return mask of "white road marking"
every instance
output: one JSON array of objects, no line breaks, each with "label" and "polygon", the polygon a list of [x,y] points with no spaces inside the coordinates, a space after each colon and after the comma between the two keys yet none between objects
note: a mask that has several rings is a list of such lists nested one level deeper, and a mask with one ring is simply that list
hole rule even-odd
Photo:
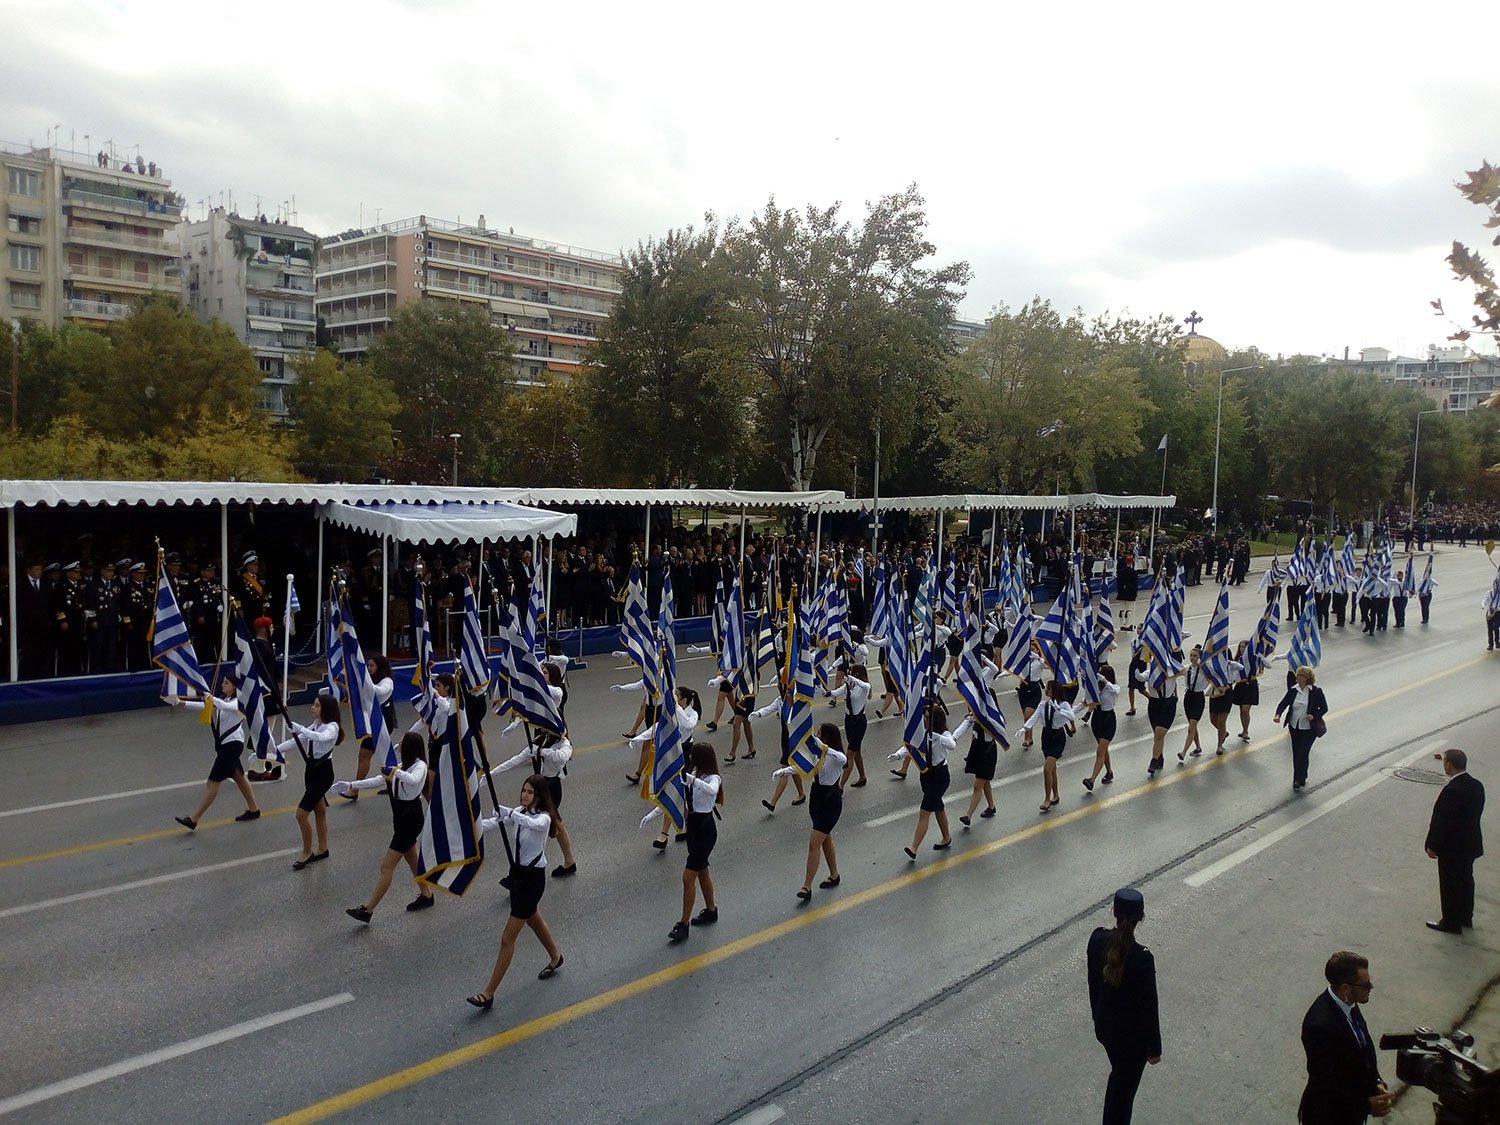
[{"label": "white road marking", "polygon": [[197,867],[148,878],[77,893],[0,910],[0,919],[105,896],[224,870],[299,853],[299,848],[285,848],[274,851],[215,864]]},{"label": "white road marking", "polygon": [[201,779],[191,781],[94,796],[10,810],[0,811],[0,818],[48,811],[103,801],[113,800],[195,787],[201,787],[205,782]]},{"label": "white road marking", "polygon": [[114,1063],[110,1065],[0,1100],[0,1115],[13,1112],[164,1062],[187,1055],[350,1002],[355,998],[346,992],[294,1008],[276,1012],[189,1040]]},{"label": "white road marking", "polygon": [[[1366,779],[1315,809],[1269,833],[1260,839],[1234,852],[1184,879],[1184,883],[1191,887],[1199,888],[1291,835],[1296,831],[1338,808],[1366,792],[1388,776],[1383,767]],[[1446,741],[1440,740],[1429,744],[1397,764],[1396,768],[1407,766],[1429,755],[1446,745]]]},{"label": "white road marking", "polygon": [[736,1119],[733,1125],[771,1125],[786,1119],[785,1111],[777,1104],[769,1104],[760,1107],[741,1117]]}]

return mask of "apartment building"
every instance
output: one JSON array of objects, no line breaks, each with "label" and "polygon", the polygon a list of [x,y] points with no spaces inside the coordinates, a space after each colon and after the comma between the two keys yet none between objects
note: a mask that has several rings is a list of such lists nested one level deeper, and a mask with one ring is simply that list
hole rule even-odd
[{"label": "apartment building", "polygon": [[317,311],[340,354],[363,355],[401,305],[414,301],[465,301],[487,310],[493,322],[512,333],[518,357],[518,380],[524,384],[539,381],[547,370],[567,378],[578,369],[620,292],[621,259],[615,255],[571,247],[488,228],[482,215],[474,226],[420,216],[368,230],[352,230],[320,241],[316,263]]},{"label": "apartment building", "polygon": [[135,300],[155,291],[180,292],[179,250],[176,232],[181,202],[161,169],[140,157],[125,162],[105,151],[91,155],[58,148],[0,143],[6,249],[0,272],[0,315],[41,319],[55,328],[70,319],[98,329],[129,313]]},{"label": "apartment building", "polygon": [[286,415],[285,390],[297,380],[294,365],[298,353],[316,346],[313,265],[315,236],[302,228],[264,217],[244,217],[220,207],[212,209],[202,221],[184,223],[180,228],[183,259],[184,298],[188,307],[202,320],[217,319],[229,325],[254,353],[263,376],[262,407],[275,416]]},{"label": "apartment building", "polygon": [[1426,357],[1409,357],[1391,354],[1386,348],[1361,348],[1359,359],[1327,359],[1328,365],[1368,374],[1388,382],[1417,389],[1429,397],[1436,406],[1451,412],[1466,413],[1482,406],[1485,400],[1500,391],[1500,361],[1495,356],[1481,355],[1464,346],[1433,346],[1429,347]]}]

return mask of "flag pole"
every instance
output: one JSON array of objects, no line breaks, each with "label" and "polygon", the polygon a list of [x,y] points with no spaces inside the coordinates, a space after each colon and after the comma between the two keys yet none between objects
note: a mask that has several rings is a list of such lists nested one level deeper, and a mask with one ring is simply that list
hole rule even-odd
[{"label": "flag pole", "polygon": [[1157,504],[1152,507],[1152,521],[1150,541],[1148,550],[1150,561],[1148,567],[1154,575],[1154,547],[1159,510],[1160,498],[1165,495],[1165,481],[1167,462],[1167,436],[1164,433],[1160,447],[1163,455],[1162,472]]},{"label": "flag pole", "polygon": [[[492,800],[492,805],[497,811],[500,805],[493,779],[490,773],[490,764],[480,725],[476,724],[475,735],[475,744],[478,751],[487,786]],[[455,663],[455,722],[460,722],[462,717],[467,717],[464,705],[465,697],[462,693],[462,661]],[[514,863],[514,857],[507,833],[502,822],[499,829],[507,857],[508,864]],[[462,734],[462,726],[459,726],[459,745],[461,754]]]},{"label": "flag pole", "polygon": [[292,623],[291,616],[291,595],[293,580],[293,574],[287,574],[287,596],[284,610],[283,623],[284,632],[283,657],[281,688],[283,699],[288,693],[291,632]]}]

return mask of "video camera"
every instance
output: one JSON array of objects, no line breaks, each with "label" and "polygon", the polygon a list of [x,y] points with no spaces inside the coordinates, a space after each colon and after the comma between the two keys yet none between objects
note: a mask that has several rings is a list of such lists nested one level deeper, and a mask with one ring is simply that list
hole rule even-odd
[{"label": "video camera", "polygon": [[1439,1099],[1434,1105],[1436,1125],[1500,1125],[1500,1071],[1492,1071],[1480,1064],[1473,1056],[1473,1037],[1461,1030],[1447,1036],[1420,1026],[1411,1033],[1382,1035],[1379,1045],[1381,1050],[1397,1050],[1397,1077],[1406,1084],[1431,1090]]}]

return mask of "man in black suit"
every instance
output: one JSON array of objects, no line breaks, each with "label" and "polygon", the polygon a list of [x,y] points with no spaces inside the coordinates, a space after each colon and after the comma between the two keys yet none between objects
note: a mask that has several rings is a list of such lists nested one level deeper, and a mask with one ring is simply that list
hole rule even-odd
[{"label": "man in black suit", "polygon": [[52,588],[44,577],[41,561],[30,560],[17,590],[17,631],[20,678],[29,680],[43,678],[50,675],[52,600]]},{"label": "man in black suit", "polygon": [[1334,952],[1324,968],[1329,987],[1312,1003],[1302,1022],[1301,1039],[1306,1057],[1308,1079],[1299,1104],[1298,1119],[1303,1125],[1359,1125],[1369,1116],[1384,1117],[1391,1107],[1391,1096],[1379,1075],[1373,1042],[1358,1005],[1369,1002],[1372,988],[1367,959],[1349,951]]},{"label": "man in black suit", "polygon": [[1438,922],[1426,922],[1428,928],[1446,933],[1459,934],[1464,926],[1473,928],[1474,890],[1473,864],[1483,853],[1480,823],[1485,800],[1484,785],[1467,772],[1466,752],[1450,747],[1439,756],[1448,779],[1435,804],[1425,845],[1427,855],[1437,860],[1442,917]]}]

